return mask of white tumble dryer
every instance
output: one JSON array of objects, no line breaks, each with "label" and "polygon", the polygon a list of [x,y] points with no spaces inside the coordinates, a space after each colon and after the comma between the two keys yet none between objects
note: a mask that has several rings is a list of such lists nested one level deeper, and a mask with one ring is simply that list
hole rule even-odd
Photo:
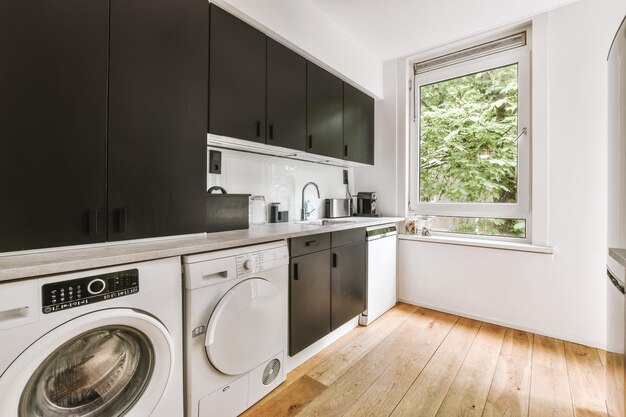
[{"label": "white tumble dryer", "polygon": [[276,242],[184,257],[185,309],[185,369],[186,413],[188,417],[230,417],[238,415],[283,382],[286,376],[285,365],[285,355],[287,346],[288,300],[288,268],[289,258],[286,241]]},{"label": "white tumble dryer", "polygon": [[77,416],[102,417],[175,417],[183,415],[182,342],[182,286],[180,258],[165,259],[5,283],[0,285],[0,417],[54,417]]}]

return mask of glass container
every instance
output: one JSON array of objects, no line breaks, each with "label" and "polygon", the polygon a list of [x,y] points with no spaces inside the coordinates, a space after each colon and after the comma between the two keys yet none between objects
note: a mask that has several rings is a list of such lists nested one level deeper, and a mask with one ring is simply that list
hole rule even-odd
[{"label": "glass container", "polygon": [[267,216],[268,218],[267,209],[267,204],[264,196],[260,195],[250,196],[250,223],[254,225],[261,225],[267,223]]}]

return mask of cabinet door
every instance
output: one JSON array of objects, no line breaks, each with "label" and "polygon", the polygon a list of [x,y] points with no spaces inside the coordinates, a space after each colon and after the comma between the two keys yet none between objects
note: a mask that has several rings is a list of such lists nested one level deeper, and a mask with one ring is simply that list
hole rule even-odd
[{"label": "cabinet door", "polygon": [[109,240],[117,240],[203,232],[206,226],[206,150],[208,46],[208,4],[202,0],[111,0],[109,128],[109,161],[108,174]]},{"label": "cabinet door", "polygon": [[289,307],[289,355],[293,356],[321,338],[330,333],[330,273],[329,264],[330,250],[319,252],[292,258],[290,266]]},{"label": "cabinet door", "polygon": [[344,83],[344,159],[374,165],[374,99],[349,84]]},{"label": "cabinet door", "polygon": [[343,82],[327,71],[308,61],[307,64],[307,152],[338,158],[343,158]]},{"label": "cabinet door", "polygon": [[235,138],[265,143],[266,63],[266,36],[259,31],[213,4],[210,4],[210,54],[209,91],[210,99],[209,122],[209,133]]},{"label": "cabinet door", "polygon": [[333,331],[364,311],[366,307],[366,243],[363,242],[355,244],[332,249],[331,288],[331,331]]},{"label": "cabinet door", "polygon": [[267,37],[267,143],[273,145],[304,151],[306,147],[306,60],[295,52]]},{"label": "cabinet door", "polygon": [[106,235],[106,137],[108,0],[54,0],[44,1],[2,0],[0,4],[0,128],[2,139],[0,158],[0,252],[105,241]]}]

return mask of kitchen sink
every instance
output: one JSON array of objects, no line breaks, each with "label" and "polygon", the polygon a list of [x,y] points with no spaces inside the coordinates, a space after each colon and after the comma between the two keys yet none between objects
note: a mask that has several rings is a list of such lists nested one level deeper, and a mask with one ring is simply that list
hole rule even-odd
[{"label": "kitchen sink", "polygon": [[342,224],[347,224],[356,223],[356,221],[354,220],[345,220],[325,219],[316,219],[314,220],[296,221],[293,223],[298,224],[310,225],[321,226],[330,226]]}]

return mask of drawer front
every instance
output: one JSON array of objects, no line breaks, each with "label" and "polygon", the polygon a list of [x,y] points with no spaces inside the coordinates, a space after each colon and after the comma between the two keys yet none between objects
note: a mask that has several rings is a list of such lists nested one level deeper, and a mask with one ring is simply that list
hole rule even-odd
[{"label": "drawer front", "polygon": [[322,234],[315,234],[313,235],[290,239],[290,256],[294,257],[329,249],[331,238],[330,233],[324,233]]},{"label": "drawer front", "polygon": [[357,228],[355,229],[351,229],[334,232],[332,232],[332,247],[338,247],[360,242],[365,241],[366,237],[366,228]]}]

